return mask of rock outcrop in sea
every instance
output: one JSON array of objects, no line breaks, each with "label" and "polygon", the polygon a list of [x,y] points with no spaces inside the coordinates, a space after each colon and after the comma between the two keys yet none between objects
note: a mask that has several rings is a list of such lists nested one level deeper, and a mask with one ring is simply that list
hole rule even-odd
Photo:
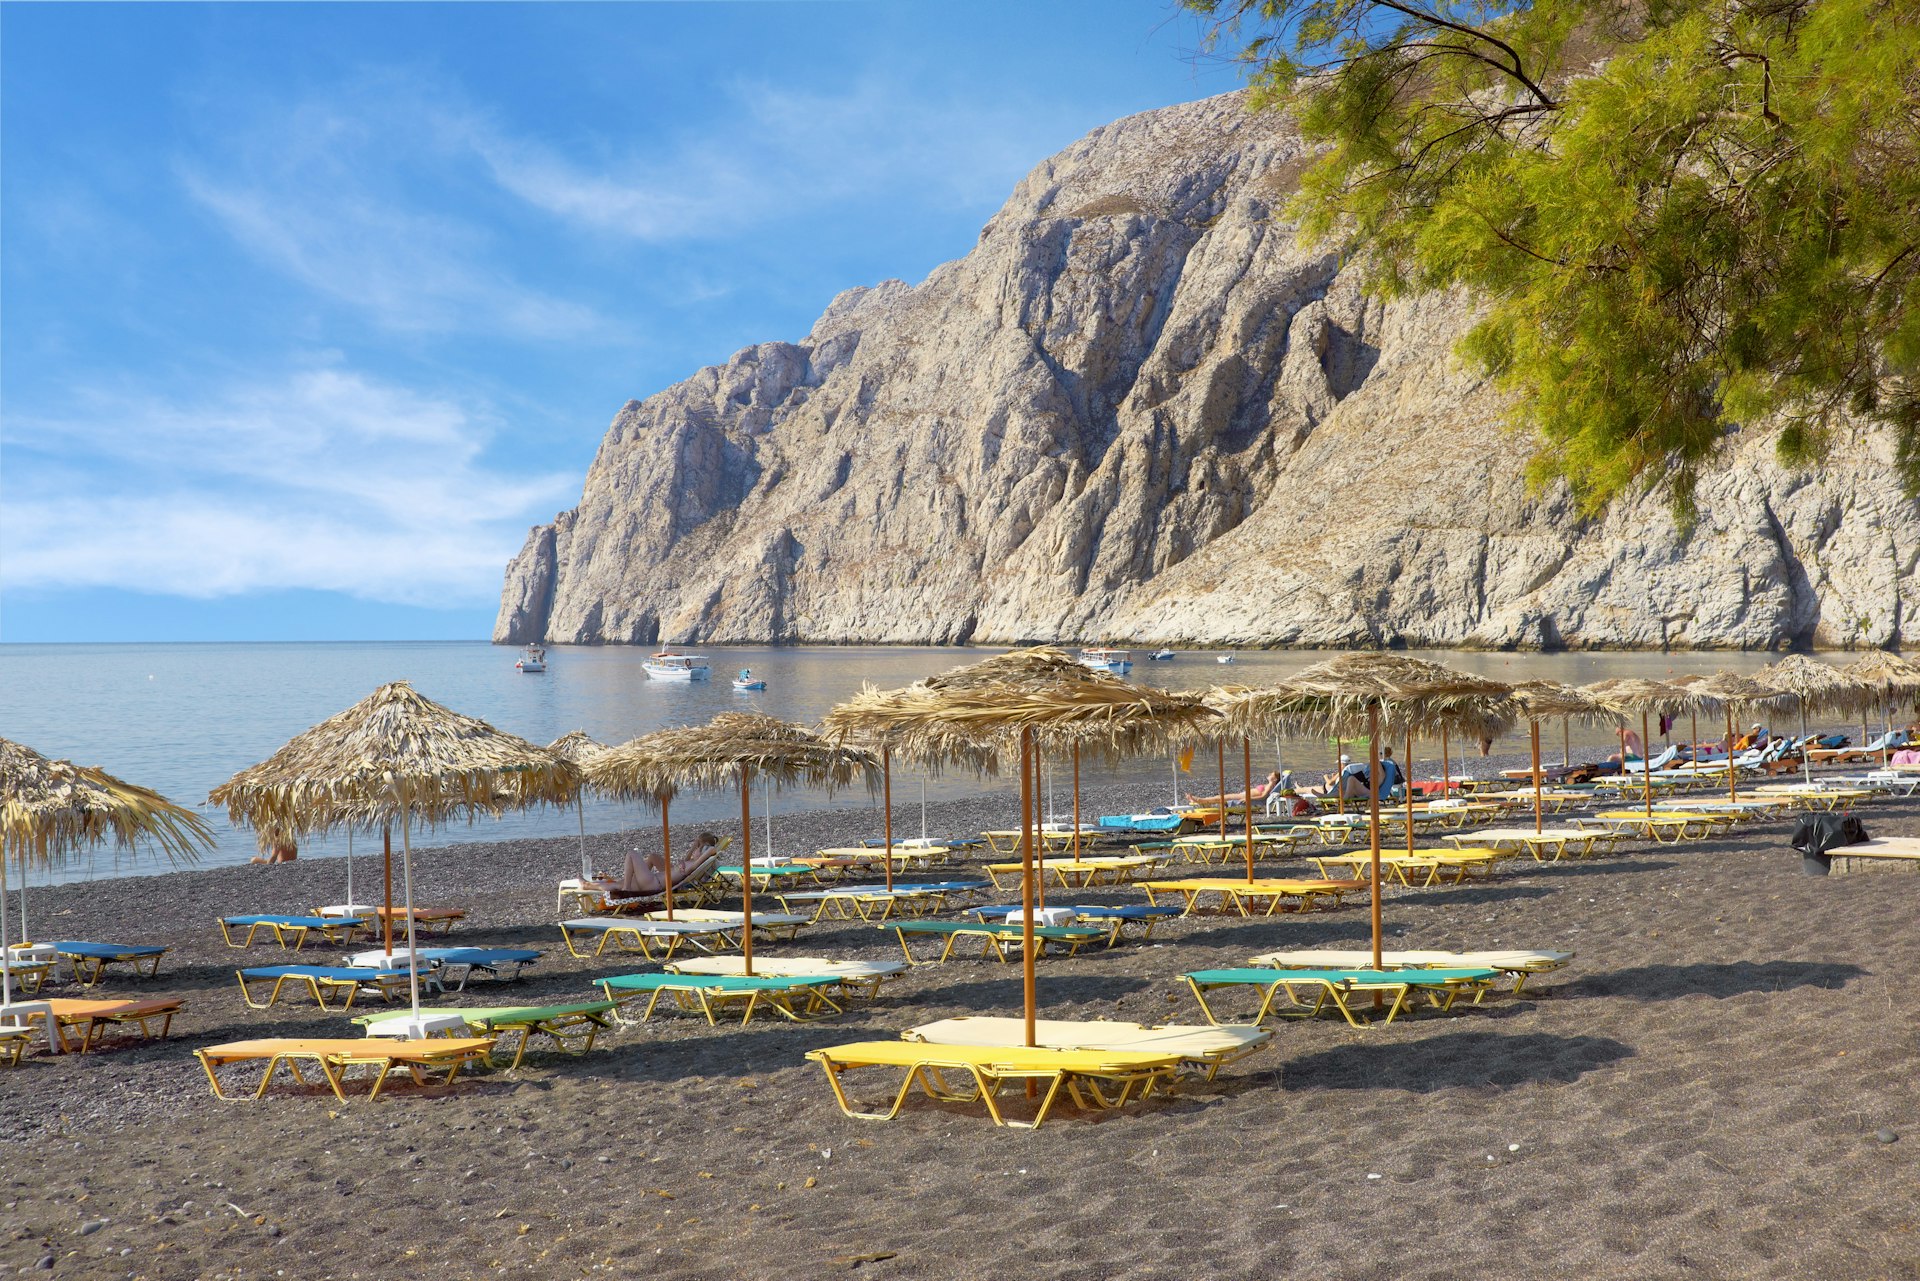
[{"label": "rock outcrop in sea", "polygon": [[1780,468],[1765,430],[1738,431],[1699,488],[1699,521],[1682,531],[1658,494],[1618,503],[1601,519],[1583,520],[1564,490],[1529,491],[1523,477],[1530,442],[1503,427],[1499,395],[1452,351],[1474,313],[1470,297],[1438,294],[1384,304],[1364,295],[1353,267],[1300,244],[1281,211],[1303,165],[1303,143],[1279,116],[1250,114],[1238,93],[1131,117],[1098,130],[1036,167],[982,231],[974,249],[913,287],[896,280],[840,294],[801,341],[762,343],[618,413],[586,478],[580,505],[534,531],[508,569],[493,639],[504,643],[1120,641],[1199,645],[1765,648],[1897,644],[1919,599],[1920,506],[1900,496],[1885,434],[1863,431],[1815,472]]}]

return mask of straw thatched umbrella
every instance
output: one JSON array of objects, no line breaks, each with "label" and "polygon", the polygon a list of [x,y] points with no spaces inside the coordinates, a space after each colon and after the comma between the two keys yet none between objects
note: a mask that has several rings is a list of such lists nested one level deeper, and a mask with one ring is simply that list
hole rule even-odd
[{"label": "straw thatched umbrella", "polygon": [[[590,737],[584,730],[574,730],[549,743],[547,750],[582,769],[592,759],[607,750],[607,746]],[[579,830],[579,848],[581,860],[581,878],[591,878],[592,870],[586,847],[584,825],[584,788],[576,791],[575,800]]]},{"label": "straw thatched umbrella", "polygon": [[[1892,732],[1890,709],[1897,702],[1911,699],[1920,692],[1920,666],[1893,652],[1876,649],[1843,669],[1841,674],[1859,690],[1857,706],[1863,718],[1863,745],[1867,736],[1866,716],[1869,711],[1879,710],[1888,717],[1884,727],[1888,736]],[[1886,765],[1887,745],[1883,736],[1881,751],[1882,767]]]},{"label": "straw thatched umbrella", "polygon": [[1380,734],[1398,730],[1405,734],[1410,745],[1413,732],[1431,733],[1441,728],[1488,738],[1509,728],[1519,712],[1509,685],[1402,655],[1365,653],[1342,655],[1310,667],[1266,691],[1257,691],[1244,701],[1240,716],[1274,728],[1290,727],[1331,736],[1352,737],[1364,732],[1369,742],[1369,800],[1372,901],[1371,924],[1373,957],[1376,967],[1381,959],[1383,932],[1379,825]]},{"label": "straw thatched umbrella", "polygon": [[[1704,704],[1705,700],[1685,687],[1667,682],[1642,678],[1612,678],[1587,685],[1581,691],[1607,712],[1616,716],[1624,723],[1627,718],[1637,713],[1642,721],[1643,793],[1647,818],[1652,816],[1652,798],[1650,717],[1676,715]],[[1624,776],[1628,769],[1623,738],[1621,756],[1621,770]]]},{"label": "straw thatched umbrella", "polygon": [[1804,743],[1807,733],[1807,718],[1809,710],[1851,713],[1863,690],[1835,667],[1798,654],[1790,654],[1754,674],[1755,680],[1795,699],[1800,719],[1802,745],[1800,749],[1804,777],[1811,782],[1810,762]]},{"label": "straw thatched umbrella", "polygon": [[1001,654],[894,691],[869,691],[832,711],[826,719],[827,732],[835,737],[880,736],[926,766],[967,761],[955,751],[983,753],[995,761],[1018,752],[1021,783],[1023,946],[1023,987],[1027,1045],[1034,1043],[1037,1002],[1033,921],[1035,903],[1034,816],[1037,754],[1048,749],[1073,751],[1076,762],[1084,749],[1112,759],[1161,750],[1218,716],[1196,700],[1135,685],[1087,667],[1056,647],[1035,647]]},{"label": "straw thatched umbrella", "polygon": [[1543,829],[1542,773],[1540,755],[1540,721],[1557,716],[1568,724],[1574,719],[1597,719],[1605,715],[1605,710],[1580,690],[1564,683],[1544,679],[1521,682],[1514,687],[1514,695],[1523,716],[1530,724],[1531,777],[1535,800],[1536,833]]},{"label": "straw thatched umbrella", "polygon": [[[5,902],[8,859],[18,857],[24,882],[29,863],[50,867],[81,850],[109,843],[126,850],[145,843],[159,850],[170,862],[190,862],[213,843],[212,833],[200,817],[151,790],[120,779],[97,768],[76,766],[71,761],[50,759],[18,743],[0,737],[0,1008],[11,1005],[10,956]],[[26,928],[24,902],[21,919],[23,942]]]},{"label": "straw thatched umbrella", "polygon": [[225,806],[232,822],[288,834],[320,832],[361,822],[381,825],[387,855],[384,948],[392,956],[391,832],[396,823],[403,837],[402,866],[411,1003],[416,1020],[420,1011],[411,883],[411,825],[416,819],[431,828],[457,817],[496,816],[506,810],[574,801],[581,781],[579,768],[544,748],[437,704],[401,681],[382,686],[360,702],[298,735],[265,761],[241,771],[210,793],[209,802]]},{"label": "straw thatched umbrella", "polygon": [[868,752],[835,744],[805,728],[761,713],[727,712],[700,726],[663,730],[635,742],[644,745],[644,754],[623,755],[625,749],[613,749],[589,765],[589,775],[597,782],[625,776],[636,790],[643,787],[661,797],[690,786],[711,789],[739,784],[741,804],[743,927],[742,939],[745,974],[753,975],[751,792],[756,775],[778,788],[799,786],[835,788],[863,780],[871,789],[877,781],[878,764]]},{"label": "straw thatched umbrella", "polygon": [[1727,671],[1719,671],[1711,675],[1694,678],[1687,687],[1693,694],[1721,706],[1725,718],[1730,801],[1738,802],[1737,771],[1733,765],[1734,721],[1736,716],[1755,708],[1776,708],[1789,697],[1751,677]]}]

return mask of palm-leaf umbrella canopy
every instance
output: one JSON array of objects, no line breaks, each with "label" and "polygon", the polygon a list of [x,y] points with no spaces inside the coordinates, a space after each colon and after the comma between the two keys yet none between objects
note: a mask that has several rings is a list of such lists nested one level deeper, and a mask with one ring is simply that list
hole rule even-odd
[{"label": "palm-leaf umbrella canopy", "polygon": [[[583,730],[578,729],[561,736],[546,746],[547,750],[581,768],[589,761],[608,749],[605,745],[594,739]],[[583,880],[591,876],[591,869],[586,847],[584,827],[584,787],[576,789],[575,800],[579,832],[579,849],[581,860],[581,876]]]},{"label": "palm-leaf umbrella canopy", "polygon": [[663,804],[679,791],[690,788],[713,789],[739,784],[742,812],[743,949],[746,974],[753,974],[752,875],[750,796],[752,780],[758,775],[776,788],[813,787],[838,788],[862,781],[871,791],[878,783],[879,763],[869,752],[834,743],[802,726],[757,712],[722,712],[705,725],[661,730],[607,751],[588,764],[591,784],[614,796],[658,798]]},{"label": "palm-leaf umbrella canopy", "polygon": [[[1920,691],[1920,666],[1891,651],[1875,650],[1843,668],[1842,673],[1857,689],[1855,708],[1863,718],[1863,742],[1866,741],[1865,716],[1874,710],[1888,716],[1894,704],[1913,699]],[[1881,750],[1883,765],[1888,747],[1883,737]]]},{"label": "palm-leaf umbrella canopy", "polygon": [[[433,827],[456,817],[495,816],[506,810],[572,802],[582,779],[579,767],[542,747],[425,698],[403,680],[382,686],[358,703],[294,737],[270,758],[235,775],[210,793],[209,802],[226,806],[231,821],[289,835],[364,823],[401,827],[410,983],[414,1015],[419,1011],[410,868],[410,833],[414,819]],[[387,952],[391,956],[391,891],[389,886]]]},{"label": "palm-leaf umbrella canopy", "polygon": [[[1795,699],[1801,724],[1801,740],[1806,738],[1808,712],[1825,711],[1851,713],[1862,690],[1839,669],[1798,654],[1790,654],[1754,674],[1757,681]],[[1800,749],[1804,775],[1810,780],[1810,762],[1803,742]]]},{"label": "palm-leaf umbrella canopy", "polygon": [[154,791],[123,780],[100,769],[48,758],[17,742],[0,738],[0,1005],[11,1004],[5,900],[8,857],[18,857],[23,875],[29,865],[51,866],[81,850],[107,844],[128,850],[144,842],[156,848],[171,862],[190,862],[213,843],[213,835],[202,818]]},{"label": "palm-leaf umbrella canopy", "polygon": [[1756,708],[1774,708],[1785,702],[1789,696],[1749,676],[1722,670],[1709,675],[1690,678],[1686,686],[1693,694],[1722,708],[1725,720],[1728,753],[1729,798],[1737,802],[1737,770],[1731,762],[1735,733],[1734,722],[1736,717]]}]

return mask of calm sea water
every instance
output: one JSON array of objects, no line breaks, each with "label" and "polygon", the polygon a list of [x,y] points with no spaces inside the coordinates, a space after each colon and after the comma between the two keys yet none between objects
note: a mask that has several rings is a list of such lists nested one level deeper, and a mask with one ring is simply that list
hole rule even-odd
[{"label": "calm sea water", "polygon": [[[395,643],[0,645],[0,733],[48,755],[99,766],[193,806],[230,775],[276,751],[287,739],[394,679],[408,679],[426,696],[541,744],[577,728],[611,744],[670,725],[698,723],[725,709],[751,708],[809,723],[868,682],[890,688],[989,655],[991,649],[706,647],[716,680],[687,684],[652,681],[641,668],[646,651],[628,647],[553,647],[545,675],[522,675],[512,666],[517,651],[480,642]],[[1423,656],[1507,680],[1546,677],[1580,683],[1612,675],[1664,676],[1675,671],[1758,668],[1764,655],[1432,653]],[[1236,651],[1231,667],[1216,663],[1217,651],[1181,654],[1171,663],[1149,663],[1140,650],[1132,679],[1167,688],[1272,682],[1328,655],[1302,651]],[[425,838],[432,843],[573,834],[579,820],[569,812],[542,811],[445,829]],[[98,851],[51,873],[35,872],[33,883],[167,871],[168,864],[145,852]],[[1169,761],[1141,761],[1114,771],[1086,767],[1088,782],[1139,781],[1145,803],[1169,799],[1176,784]],[[803,793],[773,795],[773,845],[781,853],[779,813],[831,805],[876,808],[863,789],[836,797]],[[222,812],[207,810],[220,841],[200,865],[242,862],[258,852],[251,832],[229,829]],[[584,816],[588,832],[614,831],[658,821],[639,807],[588,801]],[[689,794],[674,802],[675,825],[738,815],[736,796]],[[1255,769],[1267,768],[1276,752],[1291,763],[1320,769],[1330,749],[1324,743],[1259,744]],[[923,781],[909,768],[895,777],[896,821],[912,834]],[[951,775],[924,783],[929,800],[1010,786]],[[727,677],[744,665],[769,682],[764,693],[735,693]],[[344,837],[302,845],[302,858],[344,854]],[[1606,734],[1575,730],[1575,748],[1605,749]],[[1180,785],[1211,792],[1211,779],[1189,776]]]}]

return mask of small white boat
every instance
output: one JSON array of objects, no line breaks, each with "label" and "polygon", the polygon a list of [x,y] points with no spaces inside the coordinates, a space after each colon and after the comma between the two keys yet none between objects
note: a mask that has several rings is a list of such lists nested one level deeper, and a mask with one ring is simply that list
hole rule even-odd
[{"label": "small white boat", "polygon": [[1176,657],[1175,652],[1168,648],[1162,648],[1149,655],[1149,661],[1171,661]]},{"label": "small white boat", "polygon": [[1231,664],[1235,662],[1234,656],[1230,654],[1223,654],[1216,657],[1216,662],[1220,664]]},{"label": "small white boat", "polygon": [[663,650],[652,655],[643,662],[643,668],[650,677],[657,680],[680,681],[704,680],[710,678],[710,666],[705,657],[681,654],[670,650]]},{"label": "small white boat", "polygon": [[523,673],[534,674],[542,673],[546,670],[544,649],[536,644],[528,644],[515,664],[516,669]]},{"label": "small white boat", "polygon": [[1079,656],[1080,663],[1095,670],[1119,674],[1127,674],[1132,668],[1131,651],[1098,647],[1088,647],[1081,650]]},{"label": "small white boat", "polygon": [[743,667],[732,681],[733,688],[737,691],[763,691],[767,687],[764,679],[754,677],[749,668]]}]

